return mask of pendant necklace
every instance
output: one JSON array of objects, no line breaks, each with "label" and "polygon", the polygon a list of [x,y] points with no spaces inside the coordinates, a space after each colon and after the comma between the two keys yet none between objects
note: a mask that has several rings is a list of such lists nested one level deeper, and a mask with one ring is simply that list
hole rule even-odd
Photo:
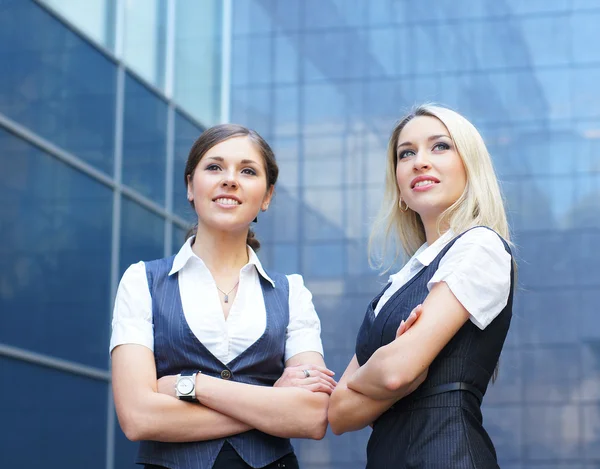
[{"label": "pendant necklace", "polygon": [[227,293],[222,290],[215,284],[216,288],[224,295],[224,303],[228,303],[229,301],[229,294],[238,286],[239,282],[239,279],[238,281],[230,291],[228,292]]}]

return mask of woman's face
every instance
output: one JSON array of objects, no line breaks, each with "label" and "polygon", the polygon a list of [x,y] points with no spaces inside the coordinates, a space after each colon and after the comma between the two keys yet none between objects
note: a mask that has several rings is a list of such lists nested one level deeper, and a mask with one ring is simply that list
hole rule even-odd
[{"label": "woman's face", "polygon": [[427,116],[418,116],[409,121],[402,130],[397,141],[397,158],[396,177],[403,207],[407,204],[409,208],[418,213],[424,223],[435,222],[442,213],[459,199],[466,187],[467,177],[463,162],[456,149],[448,131],[443,123],[435,117]]},{"label": "woman's face", "polygon": [[199,224],[220,230],[233,232],[246,230],[260,210],[266,210],[270,202],[273,191],[272,187],[267,190],[267,177],[264,159],[247,137],[234,137],[219,143],[206,152],[196,167],[192,176],[188,178],[188,200],[194,203],[194,207],[199,219]]}]

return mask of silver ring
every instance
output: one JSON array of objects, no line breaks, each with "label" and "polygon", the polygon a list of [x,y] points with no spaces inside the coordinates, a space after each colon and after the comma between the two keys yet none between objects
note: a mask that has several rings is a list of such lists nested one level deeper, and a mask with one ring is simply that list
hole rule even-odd
[{"label": "silver ring", "polygon": [[310,376],[310,371],[306,369],[303,370],[303,371],[305,378],[309,378]]}]

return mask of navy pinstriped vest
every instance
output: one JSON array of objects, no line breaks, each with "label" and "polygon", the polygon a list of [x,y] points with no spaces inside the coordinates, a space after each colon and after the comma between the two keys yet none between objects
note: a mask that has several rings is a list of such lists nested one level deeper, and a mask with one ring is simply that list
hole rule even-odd
[{"label": "navy pinstriped vest", "polygon": [[[183,312],[177,274],[169,275],[174,259],[171,257],[145,263],[151,295],[154,329],[154,352],[158,377],[177,374],[183,371],[194,371],[199,370],[208,375],[254,385],[272,386],[284,371],[284,360],[286,331],[289,321],[289,285],[285,275],[268,273],[274,282],[275,288],[259,274],[267,315],[265,332],[255,343],[227,364],[223,364],[200,342],[190,329]],[[265,466],[294,451],[288,439],[275,437],[256,430],[252,430],[231,437],[193,443],[166,443],[150,441],[141,442],[136,462],[140,464],[152,464],[175,469],[211,469],[225,441],[229,442],[247,464],[256,468]]]},{"label": "navy pinstriped vest", "polygon": [[[367,449],[367,469],[400,468],[428,468],[480,469],[497,468],[495,449],[482,424],[481,403],[475,394],[484,395],[497,363],[508,331],[512,315],[513,289],[513,274],[511,270],[511,287],[507,305],[485,329],[481,330],[469,320],[464,325],[443,349],[429,367],[427,378],[417,391],[399,401],[375,421]],[[432,262],[413,277],[388,300],[376,317],[373,310],[389,285],[370,303],[357,338],[356,353],[358,363],[362,366],[378,348],[393,342],[400,321],[406,319],[415,306],[422,303],[428,294],[427,284],[437,270],[441,260],[462,233],[444,247]],[[436,392],[432,388],[440,389],[442,385],[458,382],[473,386],[476,392]],[[501,238],[506,250],[510,255],[510,249],[507,243]],[[428,390],[436,394],[424,397]]]}]

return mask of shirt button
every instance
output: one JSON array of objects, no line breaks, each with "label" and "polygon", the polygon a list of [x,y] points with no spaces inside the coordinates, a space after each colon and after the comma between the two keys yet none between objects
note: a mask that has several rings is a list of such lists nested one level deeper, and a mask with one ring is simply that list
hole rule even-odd
[{"label": "shirt button", "polygon": [[221,378],[227,380],[229,380],[231,377],[231,372],[228,370],[223,370],[221,373]]}]

